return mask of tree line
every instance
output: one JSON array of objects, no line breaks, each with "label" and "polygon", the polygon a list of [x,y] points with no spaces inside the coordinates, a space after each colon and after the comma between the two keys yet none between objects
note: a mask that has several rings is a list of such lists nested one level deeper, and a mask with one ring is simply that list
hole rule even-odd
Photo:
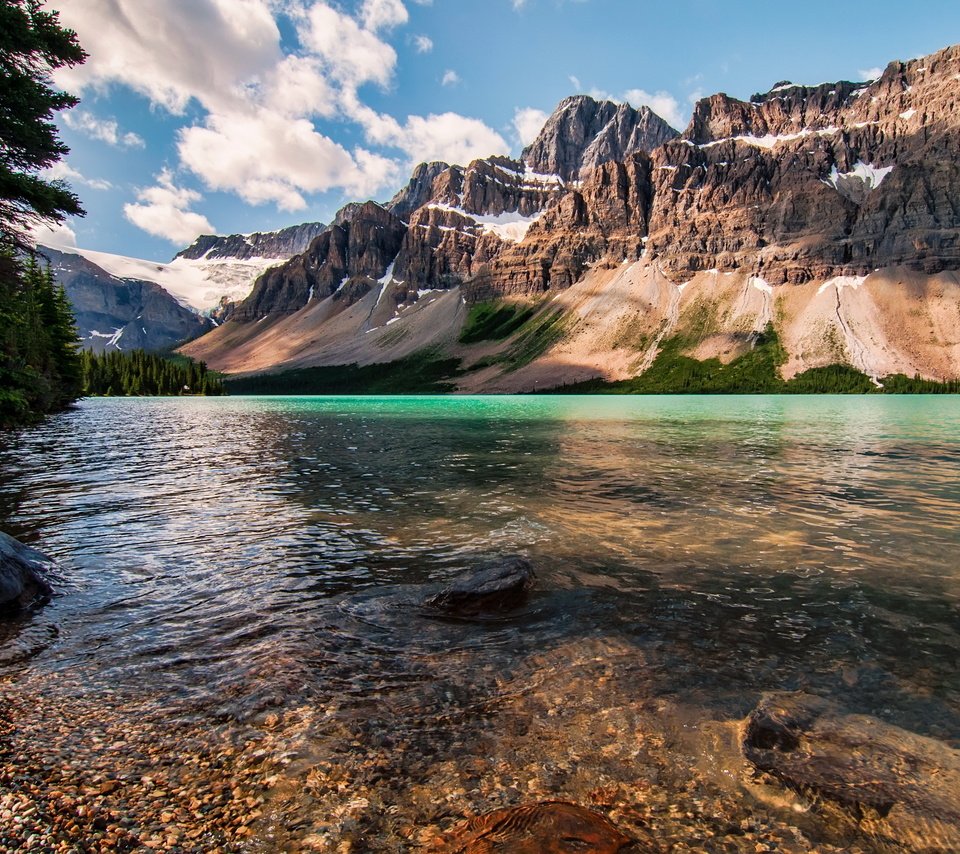
[{"label": "tree line", "polygon": [[183,357],[166,357],[137,350],[126,352],[115,350],[99,354],[86,350],[81,355],[83,394],[89,396],[169,396],[196,395],[215,396],[225,394],[220,377],[208,371],[206,364]]}]

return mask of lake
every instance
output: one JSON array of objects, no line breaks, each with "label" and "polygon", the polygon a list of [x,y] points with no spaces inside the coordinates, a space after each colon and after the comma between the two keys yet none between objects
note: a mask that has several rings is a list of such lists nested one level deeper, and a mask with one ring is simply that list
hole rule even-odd
[{"label": "lake", "polygon": [[[40,426],[0,438],[0,525],[60,562],[52,604],[0,629],[0,696],[7,700],[27,798],[56,814],[65,785],[103,821],[78,828],[132,847],[135,838],[166,850],[406,851],[429,847],[457,820],[502,806],[557,797],[592,806],[667,850],[885,850],[875,834],[752,781],[738,748],[738,725],[767,691],[803,691],[956,750],[960,742],[960,402],[956,397],[865,396],[92,399]],[[419,606],[433,591],[485,556],[518,553],[532,561],[539,579],[529,602],[516,613],[482,621],[434,619]]]}]

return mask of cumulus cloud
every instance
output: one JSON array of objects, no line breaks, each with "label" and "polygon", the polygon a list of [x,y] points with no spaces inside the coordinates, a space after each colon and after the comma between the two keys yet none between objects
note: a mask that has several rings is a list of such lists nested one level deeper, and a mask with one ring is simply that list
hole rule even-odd
[{"label": "cumulus cloud", "polygon": [[112,184],[105,180],[93,178],[87,178],[64,161],[59,161],[39,173],[41,177],[48,180],[61,180],[99,190],[107,190],[112,188]]},{"label": "cumulus cloud", "polygon": [[315,130],[312,124],[304,119],[290,119],[274,112],[262,110],[249,114],[210,115],[203,126],[194,126],[180,130],[178,150],[182,163],[200,177],[209,189],[233,191],[251,205],[273,201],[283,210],[293,211],[307,207],[302,192],[321,192],[338,186],[361,196],[371,193],[394,177],[394,165],[387,159],[359,149],[353,156],[341,146]]},{"label": "cumulus cloud", "polygon": [[206,217],[188,209],[195,203],[201,200],[201,195],[193,190],[175,186],[171,172],[165,168],[156,178],[157,185],[138,191],[138,204],[127,203],[124,207],[124,214],[129,221],[149,234],[163,238],[177,245],[187,245],[202,233],[215,233],[215,229]]},{"label": "cumulus cloud", "polygon": [[884,69],[880,67],[874,67],[870,68],[857,70],[861,80],[868,81],[872,81],[877,79],[882,76]]},{"label": "cumulus cloud", "polygon": [[73,229],[65,223],[53,224],[39,221],[30,231],[31,237],[35,243],[62,249],[73,249],[77,247],[76,235]]},{"label": "cumulus cloud", "polygon": [[449,163],[465,165],[476,159],[509,152],[509,147],[501,136],[481,121],[451,112],[421,116],[411,116],[403,123],[388,115],[378,113],[360,102],[354,97],[347,97],[344,108],[364,127],[368,139],[373,143],[402,150],[412,163],[440,160]]},{"label": "cumulus cloud", "polygon": [[413,44],[417,53],[423,54],[431,52],[434,46],[432,39],[425,35],[420,34],[413,37]]},{"label": "cumulus cloud", "polygon": [[[335,0],[165,0],[160,4],[135,0],[73,0],[61,9],[61,21],[76,30],[91,58],[82,66],[57,72],[57,83],[75,92],[99,91],[116,84],[128,87],[173,116],[191,114],[177,132],[178,166],[195,174],[207,189],[231,192],[250,204],[273,203],[285,210],[304,209],[307,195],[337,189],[359,196],[370,195],[401,179],[400,171],[419,159],[443,159],[460,162],[509,150],[500,135],[480,121],[453,113],[397,119],[366,107],[358,93],[367,85],[387,89],[393,82],[398,54],[386,38],[410,19],[404,0],[360,0],[349,10]],[[179,188],[168,171],[124,209],[128,219],[146,230],[180,244],[211,225],[191,209],[200,199],[196,191]],[[356,121],[366,138],[361,144],[341,145],[322,132],[322,120]],[[135,143],[118,128],[78,118],[76,124],[116,145]],[[297,45],[282,44],[277,21],[282,14],[293,24]],[[434,47],[428,36],[415,36],[411,43],[422,53]],[[449,86],[460,79],[451,71],[443,81]]]},{"label": "cumulus cloud", "polygon": [[441,85],[445,86],[453,86],[461,82],[461,79],[457,72],[451,69],[447,69],[444,73],[441,80]]},{"label": "cumulus cloud", "polygon": [[364,0],[360,10],[360,19],[367,30],[375,31],[383,28],[388,29],[407,23],[409,17],[406,9],[401,0]]},{"label": "cumulus cloud", "polygon": [[541,110],[533,108],[516,108],[512,124],[520,142],[525,146],[534,141],[548,118],[548,114]]},{"label": "cumulus cloud", "polygon": [[161,3],[146,3],[139,0],[73,0],[69,3],[56,3],[63,24],[76,30],[90,58],[81,66],[56,72],[57,83],[76,93],[116,83],[126,85],[172,113],[181,115],[194,97],[208,108],[236,100],[241,83],[267,71],[281,58],[280,34],[268,0],[165,0]]},{"label": "cumulus cloud", "polygon": [[385,87],[392,77],[397,57],[395,50],[371,31],[362,27],[356,20],[319,1],[305,15],[300,28],[300,38],[303,45],[312,51],[320,58],[331,77],[338,82],[355,87],[371,81]]},{"label": "cumulus cloud", "polygon": [[81,133],[89,138],[105,142],[110,145],[118,147],[143,147],[146,143],[137,133],[121,131],[117,121],[113,119],[101,119],[86,111],[69,111],[63,114],[63,119],[68,127]]}]

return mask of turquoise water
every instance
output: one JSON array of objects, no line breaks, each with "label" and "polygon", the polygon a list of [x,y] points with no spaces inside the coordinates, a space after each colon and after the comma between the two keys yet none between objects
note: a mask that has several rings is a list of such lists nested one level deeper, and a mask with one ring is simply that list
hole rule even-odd
[{"label": "turquoise water", "polygon": [[[607,660],[619,697],[658,698],[718,722],[742,718],[764,690],[806,690],[952,746],[960,744],[960,400],[949,397],[561,397],[93,399],[43,425],[4,438],[0,454],[0,525],[59,559],[58,596],[45,610],[7,631],[0,654],[0,675],[46,693],[94,694],[105,687],[185,717],[255,724],[270,709],[336,707],[336,720],[369,721],[371,704],[420,752],[445,750],[436,722],[501,703],[532,702],[523,686],[570,683],[560,690],[572,710],[602,705],[583,675],[590,661]],[[481,555],[522,552],[538,569],[538,587],[528,607],[511,619],[485,625],[435,623],[417,615],[418,602]],[[319,725],[299,736],[300,771],[331,751],[332,730]]]}]

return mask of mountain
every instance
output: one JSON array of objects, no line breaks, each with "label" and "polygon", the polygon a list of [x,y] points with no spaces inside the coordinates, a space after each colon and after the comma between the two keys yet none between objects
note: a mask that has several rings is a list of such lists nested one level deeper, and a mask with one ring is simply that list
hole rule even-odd
[{"label": "mountain", "polygon": [[201,314],[216,316],[231,302],[245,298],[262,272],[305,250],[325,227],[322,223],[307,223],[272,232],[225,236],[203,235],[165,264],[84,249],[40,246],[41,252],[50,259],[56,279],[63,284],[75,310],[84,346],[98,351],[106,348],[164,350],[202,334],[217,325]]},{"label": "mountain", "polygon": [[541,173],[556,174],[568,181],[577,179],[608,161],[620,161],[630,154],[640,151],[649,152],[666,142],[679,136],[678,132],[646,106],[636,110],[628,104],[617,104],[607,101],[599,102],[588,96],[580,95],[564,99],[552,114],[535,140],[522,151],[522,159],[534,170]]},{"label": "mountain", "polygon": [[213,321],[183,306],[159,285],[154,282],[131,278],[117,278],[82,256],[40,246],[40,251],[49,261],[56,280],[63,285],[73,307],[82,347],[101,353],[108,349],[142,349],[154,351],[168,350],[213,328]]},{"label": "mountain", "polygon": [[274,232],[258,232],[246,235],[236,234],[227,236],[211,235],[201,235],[187,248],[177,253],[175,257],[194,260],[243,260],[276,259],[285,260],[306,250],[314,238],[320,234],[325,227],[323,223],[311,222],[285,228]]},{"label": "mountain", "polygon": [[899,372],[935,378],[960,377],[960,137],[960,46],[921,59],[891,63],[877,80],[806,87],[783,82],[745,102],[722,93],[700,100],[684,133],[678,135],[646,111],[582,97],[563,100],[519,162],[497,156],[466,165],[423,164],[390,203],[352,204],[306,251],[261,277],[227,322],[186,349],[229,372],[271,371],[316,365],[369,364],[397,360],[426,349],[460,359],[468,372],[457,381],[463,391],[519,391],[599,377],[622,380],[647,370],[668,342],[690,358],[729,361],[753,349],[761,333],[772,324],[787,352],[784,377],[815,367],[844,362],[873,377]]}]

